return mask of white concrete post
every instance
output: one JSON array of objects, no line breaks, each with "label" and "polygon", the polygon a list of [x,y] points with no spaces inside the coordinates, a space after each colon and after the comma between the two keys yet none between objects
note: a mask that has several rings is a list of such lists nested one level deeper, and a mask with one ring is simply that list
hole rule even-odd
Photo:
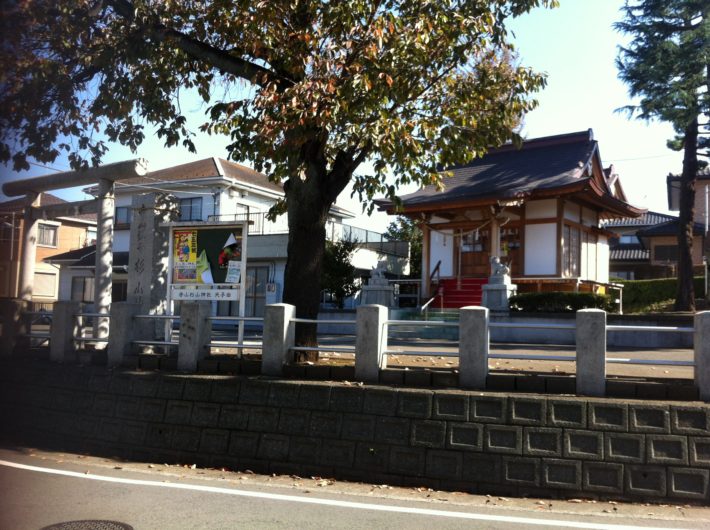
[{"label": "white concrete post", "polygon": [[355,378],[360,381],[375,383],[379,382],[379,371],[387,367],[387,358],[385,354],[387,347],[387,336],[384,324],[388,317],[388,308],[380,305],[364,305],[358,307],[356,311],[356,343],[355,366]]},{"label": "white concrete post", "polygon": [[178,371],[195,372],[197,369],[198,361],[204,359],[208,354],[208,345],[211,334],[211,323],[208,319],[211,313],[211,302],[207,301],[182,302],[180,310],[180,326],[178,352]]},{"label": "white concrete post", "polygon": [[52,321],[50,331],[50,360],[56,362],[75,362],[77,359],[77,350],[74,337],[79,334],[80,330],[76,314],[81,312],[82,303],[75,301],[58,301],[53,304]]},{"label": "white concrete post", "polygon": [[484,307],[470,306],[461,308],[460,312],[459,335],[459,381],[462,388],[481,390],[485,389],[488,372],[489,339],[489,309]]},{"label": "white concrete post", "polygon": [[108,367],[125,364],[127,357],[131,355],[133,351],[133,341],[139,338],[140,330],[144,328],[133,318],[140,312],[140,304],[128,302],[117,302],[112,304],[110,312],[111,318],[111,330],[107,350]]},{"label": "white concrete post", "polygon": [[694,342],[695,384],[699,391],[699,398],[704,401],[710,401],[710,311],[703,311],[696,313],[694,320]]},{"label": "white concrete post", "polygon": [[283,303],[266,305],[264,319],[261,374],[272,376],[280,376],[283,372],[283,367],[290,359],[290,349],[295,345],[295,325],[290,322],[295,316],[295,306]]},{"label": "white concrete post", "polygon": [[27,316],[23,314],[28,310],[28,302],[23,300],[15,299],[4,299],[0,301],[0,318],[2,322],[2,333],[0,336],[0,357],[10,357],[15,351],[19,344],[23,339],[23,335],[29,331],[28,320]]},{"label": "white concrete post", "polygon": [[19,298],[28,302],[32,301],[33,288],[36,258],[36,253],[38,237],[38,221],[35,217],[34,207],[38,206],[40,202],[40,194],[31,193],[26,196],[26,205],[23,214],[23,230],[21,256],[21,265],[19,286],[19,290],[18,294]]},{"label": "white concrete post", "polygon": [[[490,222],[490,258],[495,256],[500,257],[501,252],[500,241],[500,224],[498,220],[494,214]],[[489,275],[492,275],[492,271],[489,267]]]},{"label": "white concrete post", "polygon": [[576,391],[578,395],[597,396],[604,396],[606,389],[606,312],[599,309],[583,309],[576,312]]},{"label": "white concrete post", "polygon": [[[109,314],[112,299],[113,245],[114,203],[114,182],[102,178],[98,183],[98,197],[97,236],[95,260],[95,279],[94,312]],[[95,319],[94,334],[96,338],[106,338],[109,334],[109,321],[106,317]],[[103,343],[99,342],[96,348],[101,348]]]}]

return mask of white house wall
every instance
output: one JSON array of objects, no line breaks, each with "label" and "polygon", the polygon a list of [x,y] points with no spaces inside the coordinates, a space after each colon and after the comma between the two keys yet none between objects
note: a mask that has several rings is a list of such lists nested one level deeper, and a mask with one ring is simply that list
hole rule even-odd
[{"label": "white house wall", "polygon": [[540,200],[528,202],[525,207],[525,211],[526,219],[540,219],[556,217],[557,215],[557,199],[546,199],[544,200]]},{"label": "white house wall", "polygon": [[557,274],[556,268],[557,262],[557,251],[558,247],[557,238],[557,225],[552,223],[526,225],[525,230],[525,240],[524,273],[527,275],[553,275]]},{"label": "white house wall", "polygon": [[607,236],[598,235],[598,242],[596,247],[597,251],[597,277],[596,281],[604,283],[609,283],[609,264],[610,254],[608,240]]},{"label": "white house wall", "polygon": [[453,252],[454,240],[452,232],[446,232],[432,231],[430,238],[430,247],[431,251],[430,260],[430,269],[429,274],[431,274],[439,261],[441,261],[439,272],[440,276],[444,277],[453,276]]}]

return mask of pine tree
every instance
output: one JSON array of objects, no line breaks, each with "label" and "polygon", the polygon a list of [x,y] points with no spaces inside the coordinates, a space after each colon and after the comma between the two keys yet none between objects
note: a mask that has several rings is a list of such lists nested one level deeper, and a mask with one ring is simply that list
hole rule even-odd
[{"label": "pine tree", "polygon": [[632,36],[631,44],[621,48],[617,61],[621,79],[629,86],[630,95],[638,99],[638,103],[624,108],[632,115],[645,120],[658,119],[672,124],[678,136],[669,142],[669,147],[683,150],[684,156],[680,184],[680,201],[678,247],[678,285],[675,307],[678,311],[695,311],[693,280],[692,246],[696,181],[699,168],[705,163],[699,160],[699,154],[707,156],[707,142],[701,136],[709,130],[707,124],[701,125],[699,118],[710,116],[710,3],[706,0],[627,0],[623,9],[624,21],[615,24],[615,28]]}]

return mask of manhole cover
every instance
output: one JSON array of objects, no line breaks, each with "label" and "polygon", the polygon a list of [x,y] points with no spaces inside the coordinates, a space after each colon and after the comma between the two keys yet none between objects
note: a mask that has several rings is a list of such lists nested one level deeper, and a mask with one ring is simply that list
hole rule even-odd
[{"label": "manhole cover", "polygon": [[40,530],[133,530],[133,527],[127,524],[115,521],[101,520],[82,520],[78,521],[71,521],[59,523],[44,527]]}]

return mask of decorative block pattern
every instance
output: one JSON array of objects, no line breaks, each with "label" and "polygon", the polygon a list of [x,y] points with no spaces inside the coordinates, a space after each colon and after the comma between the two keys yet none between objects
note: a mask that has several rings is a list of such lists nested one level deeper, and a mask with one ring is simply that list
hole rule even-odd
[{"label": "decorative block pattern", "polygon": [[552,459],[542,458],[542,467],[541,486],[553,488],[568,489],[577,490],[581,489],[582,479],[582,461],[558,459]]},{"label": "decorative block pattern", "polygon": [[627,494],[645,497],[662,497],[666,495],[666,468],[658,466],[659,467],[644,465],[625,465],[625,491]]},{"label": "decorative block pattern", "polygon": [[508,403],[506,397],[484,395],[482,396],[472,396],[470,399],[470,421],[485,423],[492,423],[505,424],[507,421],[507,407]]},{"label": "decorative block pattern", "polygon": [[578,458],[584,460],[603,460],[604,456],[603,437],[603,432],[576,430],[565,430],[563,438],[563,456],[566,458]]},{"label": "decorative block pattern", "polygon": [[501,482],[502,466],[502,457],[498,455],[466,453],[463,457],[462,479],[474,482],[497,484]]},{"label": "decorative block pattern", "polygon": [[497,425],[486,425],[484,433],[484,445],[485,451],[490,452],[506,454],[513,454],[522,455],[522,427],[517,426]]},{"label": "decorative block pattern", "polygon": [[509,419],[512,424],[525,425],[541,426],[545,425],[546,417],[546,407],[547,403],[544,398],[522,398],[512,397],[508,399],[509,409]]},{"label": "decorative block pattern", "polygon": [[708,495],[710,475],[710,470],[704,469],[669,467],[668,470],[667,483],[668,495],[677,498],[694,499],[708,501]]},{"label": "decorative block pattern", "polygon": [[396,414],[397,406],[397,392],[393,389],[370,389],[365,393],[363,405],[363,412],[367,414],[372,414],[380,416],[392,416]]},{"label": "decorative block pattern", "polygon": [[481,451],[483,448],[483,425],[472,423],[466,423],[450,422],[447,435],[447,447],[454,449],[468,451]]},{"label": "decorative block pattern", "polygon": [[648,405],[634,404],[629,407],[629,431],[640,433],[670,433],[670,413],[668,407],[663,405]]},{"label": "decorative block pattern", "polygon": [[689,460],[691,466],[710,467],[710,437],[696,437],[692,436],[688,437],[689,449]]},{"label": "decorative block pattern", "polygon": [[645,459],[646,443],[644,436],[640,434],[618,433],[606,433],[604,437],[605,445],[605,461],[618,462],[643,463]]},{"label": "decorative block pattern", "polygon": [[397,411],[398,415],[402,417],[427,419],[431,417],[433,398],[433,393],[429,391],[398,390],[398,406]]},{"label": "decorative block pattern", "polygon": [[590,400],[588,404],[588,428],[596,430],[628,432],[628,406],[623,403],[607,401],[602,401]]},{"label": "decorative block pattern", "polygon": [[582,486],[583,490],[593,492],[607,493],[619,495],[623,494],[624,482],[624,468],[623,464],[592,462],[583,462]]},{"label": "decorative block pattern", "polygon": [[540,459],[529,458],[503,457],[503,483],[533,486],[538,486],[540,483],[540,468],[541,464]]},{"label": "decorative block pattern", "polygon": [[524,427],[523,454],[533,456],[562,456],[561,443],[562,430],[558,429],[533,427]]},{"label": "decorative block pattern", "polygon": [[710,432],[710,410],[707,406],[690,407],[674,405],[670,409],[671,433],[676,434],[701,435],[708,435]]},{"label": "decorative block pattern", "polygon": [[549,399],[547,403],[548,417],[548,426],[573,428],[578,429],[585,429],[587,426],[587,402],[584,400],[565,400]]},{"label": "decorative block pattern", "polygon": [[419,421],[416,420],[412,422],[412,429],[411,442],[412,446],[416,446],[432,448],[443,448],[446,440],[446,422],[429,420]]},{"label": "decorative block pattern", "polygon": [[450,393],[436,392],[434,396],[432,417],[435,419],[467,421],[469,416],[469,396],[465,393]]},{"label": "decorative block pattern", "polygon": [[709,502],[710,493],[710,405],[573,398],[558,395],[544,397],[463,391],[399,390],[380,387],[355,387],[338,383],[290,382],[240,376],[201,376],[112,373],[66,366],[37,374],[31,363],[0,372],[1,413],[9,434],[27,433],[50,444],[133,458],[262,471],[324,476],[508,495],[543,495],[557,492],[606,498]]},{"label": "decorative block pattern", "polygon": [[683,436],[667,435],[646,435],[647,451],[647,462],[655,464],[663,464],[688,465],[688,455],[687,438]]}]

